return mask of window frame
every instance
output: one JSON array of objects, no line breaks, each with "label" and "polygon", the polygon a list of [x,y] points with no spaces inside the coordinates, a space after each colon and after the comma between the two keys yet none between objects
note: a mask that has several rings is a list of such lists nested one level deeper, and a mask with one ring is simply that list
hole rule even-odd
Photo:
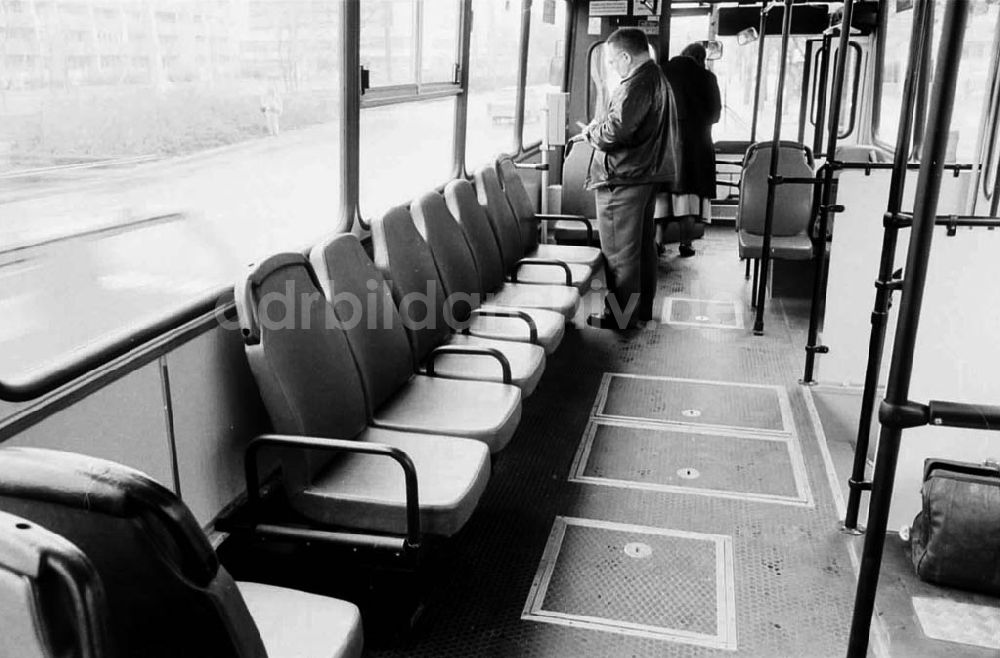
[{"label": "window frame", "polygon": [[[518,93],[515,108],[515,144],[516,150],[512,155],[519,157],[540,153],[544,138],[525,144],[523,135],[527,72],[532,3],[540,0],[522,0],[522,24],[519,48]],[[565,13],[565,25],[563,37],[563,58],[564,64],[560,92],[566,92],[572,69],[572,31],[577,3],[572,3],[568,0],[556,0],[558,12],[560,5]]]},{"label": "window frame", "polygon": [[[413,19],[414,37],[414,49],[412,65],[417,82],[398,85],[362,86],[360,97],[360,108],[376,107],[394,104],[419,101],[459,95],[463,92],[461,62],[463,55],[464,45],[462,37],[465,31],[466,15],[466,0],[431,0],[439,2],[448,1],[458,4],[459,10],[455,50],[453,54],[453,81],[433,81],[423,82],[421,78],[423,69],[423,36],[424,14],[426,0],[412,0],[415,2]],[[362,66],[361,75],[363,81],[367,70]]]}]

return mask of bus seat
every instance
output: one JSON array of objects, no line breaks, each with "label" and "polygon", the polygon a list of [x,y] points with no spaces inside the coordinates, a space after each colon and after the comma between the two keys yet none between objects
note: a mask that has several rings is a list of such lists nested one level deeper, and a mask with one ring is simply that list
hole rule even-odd
[{"label": "bus seat", "polygon": [[[337,294],[362,300],[358,314],[351,318],[338,316],[355,362],[372,424],[379,428],[473,439],[487,445],[492,453],[500,452],[512,437],[521,416],[521,392],[516,386],[489,381],[426,376],[413,373],[416,363],[403,321],[392,302],[388,285],[374,266],[355,236],[341,233],[318,244],[311,251],[311,260],[318,267],[317,274]],[[467,357],[467,368],[497,369],[496,364],[484,357]],[[448,354],[440,358],[443,365]],[[334,394],[326,400],[338,399]],[[401,346],[408,347],[404,355]]]},{"label": "bus seat", "polygon": [[[586,265],[591,269],[591,276],[604,265],[600,249],[589,245],[585,224],[592,225],[591,235],[596,235],[596,229],[586,217],[595,217],[582,215],[574,216],[569,214],[551,215],[536,213],[535,207],[510,156],[500,156],[495,163],[500,183],[517,220],[525,234],[523,243],[527,257],[558,259],[568,263],[576,263]],[[539,244],[537,226],[538,221],[552,221],[563,225],[574,224],[582,228],[584,245]]]},{"label": "bus seat", "polygon": [[[470,394],[459,386],[443,387],[417,405],[408,400],[394,403],[428,419],[423,433],[401,432],[367,426],[370,410],[366,405],[370,395],[378,394],[392,398],[406,397],[393,387],[407,388],[411,364],[408,350],[401,354],[406,371],[394,364],[393,348],[375,331],[366,334],[383,354],[377,375],[391,381],[386,386],[377,378],[362,379],[358,364],[363,355],[356,353],[332,307],[327,303],[304,256],[300,254],[276,254],[253,268],[236,299],[241,324],[252,325],[245,349],[275,431],[285,435],[318,437],[387,445],[404,451],[414,463],[418,480],[421,528],[430,534],[452,535],[470,518],[489,477],[488,452],[480,442],[465,439],[478,433],[490,441],[498,430],[491,424],[489,404],[500,405],[504,400],[468,401]],[[406,495],[402,469],[387,458],[345,451],[319,462],[317,451],[282,452],[282,481],[291,507],[315,522],[360,530],[402,535],[406,530]],[[267,313],[266,295],[284,293],[288,302],[280,317],[301,320],[302,326],[290,327],[271,321],[263,322],[250,316],[250,308]],[[443,398],[456,402],[453,414],[441,414]],[[377,419],[391,413],[378,408]]]},{"label": "bus seat", "polygon": [[[504,277],[506,262],[503,250],[486,211],[477,197],[477,192],[468,181],[456,181],[445,190],[446,202],[462,229],[478,262],[482,264],[479,270],[483,290],[490,295],[491,302],[497,306],[548,310],[559,313],[568,321],[573,318],[580,304],[580,293],[574,287],[534,285],[505,282]],[[484,179],[488,178],[490,169],[483,169],[482,174]]]},{"label": "bus seat", "polygon": [[[375,261],[384,277],[389,280],[394,299],[400,309],[418,369],[422,371],[429,369],[429,362],[434,361],[434,371],[441,376],[503,383],[504,373],[493,357],[460,353],[435,355],[439,348],[460,347],[460,351],[489,350],[497,352],[508,362],[511,382],[521,389],[523,398],[529,396],[534,390],[544,371],[545,353],[542,347],[528,343],[488,339],[452,332],[458,325],[449,304],[430,249],[417,229],[410,213],[403,207],[396,207],[372,223]],[[414,317],[415,300],[422,295],[424,300],[420,309],[421,317]],[[448,212],[441,200],[440,207]]]},{"label": "bus seat", "polygon": [[57,658],[61,656],[75,656],[81,658],[100,658],[106,654],[106,600],[102,584],[92,564],[78,548],[62,537],[24,518],[0,512],[0,616],[3,620],[3,631],[0,635],[0,658]]},{"label": "bus seat", "polygon": [[[574,285],[582,294],[586,289],[594,273],[594,266],[583,263],[568,262],[560,258],[548,256],[544,260],[551,261],[546,265],[530,263],[543,260],[537,253],[539,245],[537,237],[538,225],[534,212],[533,205],[515,171],[514,176],[518,181],[517,189],[524,194],[520,199],[526,214],[522,217],[515,211],[510,198],[501,186],[497,168],[485,188],[489,192],[497,195],[499,211],[496,215],[497,220],[511,224],[516,232],[521,235],[519,261],[513,268],[519,281],[530,284],[565,285]],[[569,284],[565,273],[569,271]]]},{"label": "bus seat", "polygon": [[[737,217],[740,258],[759,259],[762,254],[764,228],[772,147],[772,142],[757,142],[748,149],[744,158]],[[810,235],[814,190],[813,186],[800,184],[777,185],[772,226],[771,257],[784,260],[810,260],[813,254],[813,245]],[[804,145],[793,142],[781,142],[778,174],[785,177],[810,178],[814,176],[812,155]]]},{"label": "bus seat", "polygon": [[486,210],[487,216],[497,235],[507,272],[511,275],[511,279],[521,283],[552,285],[568,285],[576,287],[578,291],[584,291],[593,274],[593,270],[589,265],[578,263],[567,263],[558,259],[547,259],[547,265],[533,264],[530,259],[522,263],[522,259],[527,258],[520,234],[520,224],[500,184],[498,175],[493,167],[483,167],[474,173],[480,203]]},{"label": "bus seat", "polygon": [[[596,246],[599,242],[596,219],[596,200],[593,192],[586,189],[586,181],[594,148],[587,143],[578,141],[567,145],[567,150],[563,163],[561,199],[561,209],[563,213],[585,217],[591,225]],[[588,235],[585,227],[576,222],[560,221],[553,226],[553,235],[559,242],[586,243]]]},{"label": "bus seat", "polygon": [[522,342],[536,342],[548,355],[554,351],[563,337],[565,324],[562,315],[551,311],[503,308],[486,303],[474,255],[462,230],[440,194],[431,192],[414,201],[411,207],[414,223],[429,248],[437,268],[446,296],[451,301],[449,308],[455,319],[465,327],[464,332],[476,337],[498,340],[514,340]]},{"label": "bus seat", "polygon": [[[359,657],[363,648],[359,609],[349,603],[280,588],[248,589],[254,609],[263,616],[255,619],[241,588],[219,563],[211,546],[187,507],[169,490],[139,471],[105,460],[72,453],[32,448],[8,448],[0,450],[0,507],[48,528],[76,545],[91,562],[103,584],[106,602],[107,637],[111,650],[101,655],[158,657],[191,656],[236,657],[327,656]],[[264,635],[282,623],[297,627],[301,616],[317,622],[309,632]],[[282,608],[262,601],[272,595],[280,597]]]}]

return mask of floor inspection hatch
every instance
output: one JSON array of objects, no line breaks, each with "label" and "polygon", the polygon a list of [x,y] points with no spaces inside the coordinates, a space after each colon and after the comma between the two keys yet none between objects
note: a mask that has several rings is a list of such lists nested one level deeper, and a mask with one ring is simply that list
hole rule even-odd
[{"label": "floor inspection hatch", "polygon": [[732,539],[726,536],[647,527],[557,516],[523,611],[522,619],[724,649],[735,649],[737,645]]},{"label": "floor inspection hatch", "polygon": [[631,422],[704,427],[727,431],[786,436],[792,434],[794,426],[788,394],[783,387],[777,386],[616,373],[605,373],[593,409],[593,417]]},{"label": "floor inspection hatch", "polygon": [[587,426],[569,473],[569,481],[623,488],[709,496],[812,507],[813,499],[800,449],[796,437],[732,436],[651,426],[645,427],[595,419]]},{"label": "floor inspection hatch", "polygon": [[727,329],[744,329],[741,305],[736,301],[689,299],[666,297],[664,301],[661,320],[665,324],[706,328]]}]

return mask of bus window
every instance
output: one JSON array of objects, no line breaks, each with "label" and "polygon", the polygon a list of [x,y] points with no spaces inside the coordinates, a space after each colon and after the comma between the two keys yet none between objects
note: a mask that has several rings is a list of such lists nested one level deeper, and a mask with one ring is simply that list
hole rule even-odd
[{"label": "bus window", "polygon": [[455,100],[453,96],[439,99],[363,108],[360,115],[359,209],[362,217],[368,219],[447,181],[453,170],[453,128],[455,117]]},{"label": "bus window", "polygon": [[[558,50],[563,46],[566,30],[566,18],[567,8],[565,0],[557,0],[554,24],[543,21],[545,2],[539,1],[532,2],[527,65],[527,74],[525,94],[525,111],[522,144],[527,145],[539,142],[545,130],[544,114],[547,93],[562,91],[562,67],[557,71],[552,70],[561,60],[562,53]],[[552,79],[558,79],[558,84],[552,84]]]},{"label": "bus window", "polygon": [[[995,3],[975,2],[970,4],[971,18],[968,22],[956,88],[956,97],[962,99],[962,111],[955,111],[952,117],[949,158],[968,162],[975,157],[977,148],[976,140],[982,115],[981,111],[989,85],[990,56],[1000,6]],[[885,56],[882,73],[881,106],[879,121],[879,138],[890,145],[895,144],[901,109],[902,88],[905,76],[909,42],[914,10],[897,12],[890,3],[887,25]],[[936,58],[945,7],[944,0],[936,0],[934,10],[932,63]]]},{"label": "bus window", "polygon": [[685,47],[693,42],[708,39],[709,35],[709,21],[710,13],[705,13],[670,16],[670,35],[669,48],[671,57],[679,55]]},{"label": "bus window", "polygon": [[341,3],[166,3],[83,0],[72,3],[7,3],[0,17],[5,65],[0,71],[0,318],[0,376],[5,380],[65,362],[81,349],[106,342],[150,324],[231,283],[247,263],[278,250],[296,248],[343,224],[339,216],[340,50]]},{"label": "bus window", "polygon": [[517,86],[517,68],[520,27],[520,4],[516,2],[499,2],[495,0],[473,0],[473,20],[470,49],[467,129],[465,163],[468,171],[488,162],[500,152],[513,153],[517,148],[513,128]]},{"label": "bus window", "polygon": [[[754,100],[754,81],[756,77],[758,40],[740,46],[736,36],[722,36],[717,39],[723,44],[723,57],[714,62],[714,70],[718,79],[723,106],[720,122],[712,129],[715,140],[750,140]],[[791,36],[788,47],[781,127],[783,139],[795,139],[797,135],[805,54],[806,36]],[[756,135],[758,140],[770,139],[773,131],[781,47],[781,36],[769,35],[763,40],[764,54]]]},{"label": "bus window", "polygon": [[459,60],[458,45],[458,33],[460,26],[460,2],[452,0],[423,2],[422,19],[421,65],[421,83],[456,83],[456,65]]},{"label": "bus window", "polygon": [[459,90],[455,76],[458,53],[460,0],[441,0],[415,3],[409,0],[366,0],[361,3],[361,62],[369,71],[371,89],[363,95],[360,117],[359,209],[363,218],[375,217],[393,205],[407,201],[427,189],[444,182],[454,171],[453,139],[455,115],[455,97]]}]

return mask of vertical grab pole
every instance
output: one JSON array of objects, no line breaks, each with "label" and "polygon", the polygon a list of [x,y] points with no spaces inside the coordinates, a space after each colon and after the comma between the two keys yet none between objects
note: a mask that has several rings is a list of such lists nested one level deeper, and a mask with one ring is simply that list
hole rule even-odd
[{"label": "vertical grab pole", "polygon": [[817,79],[817,101],[816,116],[817,120],[813,137],[813,151],[814,157],[819,157],[822,150],[822,127],[826,112],[827,95],[827,82],[829,75],[829,66],[832,50],[832,37],[828,34],[823,34],[820,59],[820,73]]},{"label": "vertical grab pole", "polygon": [[925,141],[921,168],[919,173],[905,277],[885,402],[880,410],[882,425],[872,490],[867,532],[862,555],[847,655],[851,658],[863,658],[867,652],[871,620],[878,583],[902,429],[926,424],[926,416],[909,399],[912,364],[934,227],[960,60],[969,6],[967,0],[952,0],[946,7],[930,106],[928,126],[930,139]]},{"label": "vertical grab pole", "polygon": [[[825,270],[827,233],[833,193],[834,177],[838,165],[835,156],[839,132],[840,117],[847,56],[850,45],[850,30],[853,14],[854,0],[846,0],[843,7],[840,37],[836,61],[834,65],[834,78],[831,90],[830,110],[828,120],[827,161],[823,168],[823,181],[821,190],[815,190],[813,194],[821,194],[818,231],[813,239],[815,266],[806,353],[804,383],[812,383],[815,358],[815,354],[825,352],[825,349],[817,345],[821,303],[825,288]],[[832,45],[832,41],[827,38],[825,42]]]},{"label": "vertical grab pole", "polygon": [[917,0],[909,47],[910,56],[904,84],[892,175],[891,179],[878,277],[875,284],[876,294],[872,315],[867,367],[860,411],[852,473],[848,482],[849,490],[844,527],[848,531],[858,531],[858,518],[862,493],[869,486],[864,480],[875,400],[884,349],[886,329],[894,285],[892,279],[899,228],[894,219],[901,210],[913,123],[913,102],[919,79],[919,65],[922,55],[922,49],[927,48],[931,33],[928,9],[931,0]]},{"label": "vertical grab pole", "polygon": [[764,335],[764,314],[770,257],[771,234],[773,227],[774,210],[780,154],[781,125],[788,44],[790,35],[793,0],[784,0],[778,85],[776,97],[774,126],[769,175],[763,239],[760,262],[760,270],[759,287],[757,291],[755,323],[753,329],[753,335]]},{"label": "vertical grab pole", "polygon": [[757,126],[763,73],[764,43],[766,35],[766,7],[761,7],[760,28],[758,39],[757,63],[756,74],[755,91],[754,100],[750,142],[756,143]]}]

